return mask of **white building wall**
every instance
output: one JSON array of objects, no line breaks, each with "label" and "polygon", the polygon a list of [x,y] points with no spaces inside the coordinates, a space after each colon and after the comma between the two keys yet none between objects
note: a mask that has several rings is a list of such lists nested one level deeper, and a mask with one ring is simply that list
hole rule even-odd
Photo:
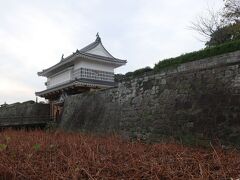
[{"label": "white building wall", "polygon": [[71,79],[73,75],[73,70],[76,70],[81,68],[85,68],[95,70],[104,71],[112,73],[114,73],[114,66],[107,64],[95,61],[80,59],[78,60],[76,60],[73,67],[69,68],[66,69],[66,70],[59,72],[52,76],[47,78],[47,89],[51,88],[58,85],[69,82]]},{"label": "white building wall", "polygon": [[75,62],[74,66],[74,70],[82,68],[86,68],[90,69],[103,71],[110,72],[114,73],[114,66],[111,66],[111,65],[99,62],[87,60],[79,60]]},{"label": "white building wall", "polygon": [[65,83],[71,80],[72,71],[73,70],[68,68],[67,70],[57,73],[57,74],[50,77],[48,77],[47,84],[47,88],[50,88],[57,85]]}]

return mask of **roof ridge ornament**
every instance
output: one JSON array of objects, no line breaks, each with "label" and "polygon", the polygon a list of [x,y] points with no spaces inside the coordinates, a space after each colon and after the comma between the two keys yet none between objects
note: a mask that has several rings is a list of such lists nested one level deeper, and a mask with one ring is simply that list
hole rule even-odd
[{"label": "roof ridge ornament", "polygon": [[99,35],[99,32],[97,32],[96,36],[96,40],[94,41],[98,42],[101,42],[101,39]]}]

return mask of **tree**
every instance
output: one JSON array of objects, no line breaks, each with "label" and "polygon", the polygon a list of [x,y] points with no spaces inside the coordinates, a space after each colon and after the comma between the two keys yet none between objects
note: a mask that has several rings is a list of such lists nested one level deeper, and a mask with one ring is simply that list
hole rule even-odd
[{"label": "tree", "polygon": [[213,46],[221,44],[227,42],[235,40],[239,40],[240,38],[240,23],[233,23],[235,24],[230,24],[223,27],[217,30],[210,35],[210,39],[206,43],[207,46]]},{"label": "tree", "polygon": [[191,29],[196,31],[206,39],[202,41],[206,42],[206,46],[213,46],[218,45],[224,43],[228,41],[240,39],[240,0],[224,0],[225,4],[224,3],[224,8],[220,11],[216,12],[212,9],[208,9],[207,13],[208,12],[206,17],[202,16],[198,17],[196,21],[192,23]]},{"label": "tree", "polygon": [[228,22],[229,23],[240,23],[240,0],[224,0],[225,3],[223,16],[224,20]]},{"label": "tree", "polygon": [[218,31],[224,27],[226,22],[222,21],[221,13],[212,9],[207,9],[207,13],[203,16],[198,16],[195,21],[191,23],[190,29],[195,31],[199,33],[203,38],[202,41],[206,43],[207,42],[208,42],[214,32]]}]

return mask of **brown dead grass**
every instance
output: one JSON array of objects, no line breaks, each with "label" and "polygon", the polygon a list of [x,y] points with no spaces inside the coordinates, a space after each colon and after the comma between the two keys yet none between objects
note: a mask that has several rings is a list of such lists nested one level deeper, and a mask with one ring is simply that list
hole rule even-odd
[{"label": "brown dead grass", "polygon": [[0,179],[95,179],[228,179],[233,178],[235,179],[240,177],[240,158],[239,151],[235,150],[225,150],[212,148],[208,149],[186,147],[178,144],[155,144],[151,145],[138,142],[127,142],[116,136],[99,137],[74,133],[48,133],[41,131],[32,131],[32,132],[8,130],[0,133]]}]

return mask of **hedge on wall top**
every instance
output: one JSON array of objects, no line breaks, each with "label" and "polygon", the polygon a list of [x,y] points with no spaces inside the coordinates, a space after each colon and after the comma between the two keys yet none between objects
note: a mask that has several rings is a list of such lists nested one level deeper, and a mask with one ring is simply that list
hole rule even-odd
[{"label": "hedge on wall top", "polygon": [[177,66],[180,64],[188,62],[202,59],[219,55],[240,50],[240,40],[236,41],[234,41],[226,43],[213,47],[206,48],[202,50],[185,54],[182,55],[174,58],[167,59],[160,61],[156,64],[155,65],[154,70],[157,71],[162,70],[160,69],[166,68],[172,66]]},{"label": "hedge on wall top", "polygon": [[215,56],[240,50],[240,40],[236,40],[238,41],[233,41],[216,46],[212,47],[209,47],[202,50],[184,54],[180,56],[173,58],[171,58],[160,61],[156,64],[155,63],[154,69],[153,69],[149,67],[138,69],[133,72],[129,72],[124,75],[119,74],[115,76],[115,81],[118,82],[123,80],[127,80],[137,76],[140,76],[146,73],[152,72],[154,70],[154,72],[158,72],[163,69],[171,67],[175,67],[179,65],[184,63],[198,60]]}]

